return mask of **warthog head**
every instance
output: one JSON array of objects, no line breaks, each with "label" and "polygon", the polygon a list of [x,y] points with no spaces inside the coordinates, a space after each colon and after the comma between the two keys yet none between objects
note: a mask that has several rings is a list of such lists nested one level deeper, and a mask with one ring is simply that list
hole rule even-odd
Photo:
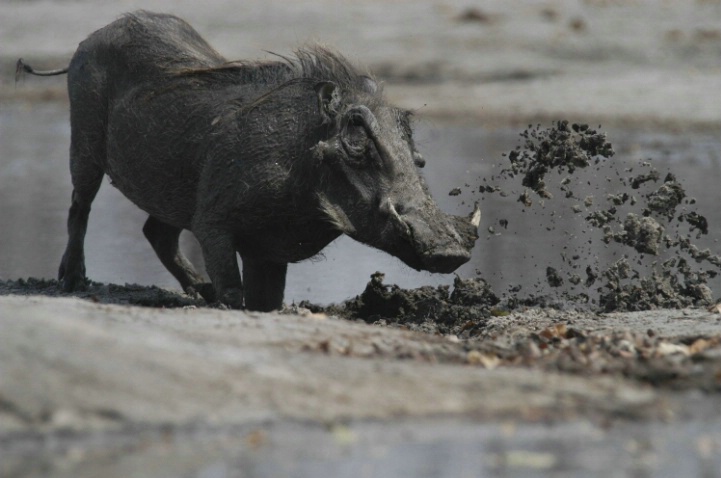
[{"label": "warthog head", "polygon": [[431,197],[419,169],[426,163],[414,144],[409,112],[387,105],[382,98],[378,83],[368,76],[358,75],[353,82],[341,85],[331,81],[318,82],[315,86],[319,109],[327,132],[312,150],[324,176],[318,195],[323,212],[336,228],[356,240],[392,254],[414,269],[433,272],[450,273],[469,260],[472,248],[478,236],[477,231],[481,215],[478,205],[468,217],[453,216],[441,212]]}]

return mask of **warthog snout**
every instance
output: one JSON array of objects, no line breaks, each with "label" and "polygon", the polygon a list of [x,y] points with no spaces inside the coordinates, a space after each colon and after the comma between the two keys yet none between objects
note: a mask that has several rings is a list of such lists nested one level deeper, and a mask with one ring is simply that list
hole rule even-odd
[{"label": "warthog snout", "polygon": [[424,263],[424,269],[430,272],[441,273],[450,273],[454,271],[459,267],[469,261],[471,257],[471,253],[458,244],[454,244],[447,247],[435,250],[428,255],[423,257]]},{"label": "warthog snout", "polygon": [[399,214],[398,209],[389,200],[386,206],[391,218],[400,234],[410,247],[409,254],[396,254],[411,267],[436,273],[451,273],[459,267],[470,260],[472,248],[478,236],[477,229],[480,223],[480,210],[477,205],[469,217],[454,216],[442,213],[432,202],[426,203],[423,208],[410,210]]}]

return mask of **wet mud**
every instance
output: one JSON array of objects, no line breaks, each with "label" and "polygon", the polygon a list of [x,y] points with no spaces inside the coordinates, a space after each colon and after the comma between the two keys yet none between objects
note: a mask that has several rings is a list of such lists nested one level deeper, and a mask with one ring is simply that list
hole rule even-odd
[{"label": "wet mud", "polygon": [[[425,287],[409,290],[383,283],[383,273],[375,273],[362,294],[339,305],[325,307],[304,302],[290,308],[295,312],[307,310],[315,314],[326,314],[351,320],[362,320],[373,325],[405,329],[437,335],[456,337],[466,353],[455,358],[470,364],[490,368],[505,366],[531,368],[588,376],[614,376],[666,389],[677,390],[695,389],[711,393],[721,392],[721,333],[707,333],[669,334],[654,329],[618,324],[590,310],[585,304],[553,302],[549,296],[520,299],[512,295],[499,298],[481,278],[456,279],[452,291],[447,287]],[[718,310],[709,310],[706,319],[721,323]],[[623,267],[617,264],[608,269],[617,274]]]}]

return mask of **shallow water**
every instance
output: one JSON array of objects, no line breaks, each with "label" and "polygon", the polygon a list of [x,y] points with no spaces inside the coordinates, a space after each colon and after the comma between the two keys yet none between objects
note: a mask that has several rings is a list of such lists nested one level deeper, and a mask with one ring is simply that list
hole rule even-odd
[{"label": "shallow water", "polygon": [[[562,269],[560,253],[566,250],[580,250],[606,264],[625,252],[594,239],[580,216],[572,217],[569,201],[553,202],[524,211],[511,193],[508,197],[476,193],[482,177],[490,178],[505,159],[501,155],[516,146],[520,129],[459,126],[420,120],[417,126],[417,142],[428,163],[424,171],[434,196],[445,211],[460,214],[470,213],[474,201],[480,200],[483,211],[481,234],[471,261],[456,272],[463,277],[481,273],[499,292],[511,285],[520,285],[529,292],[536,283],[545,287],[546,264]],[[71,194],[70,176],[68,171],[69,125],[66,103],[19,103],[5,104],[0,112],[0,229],[0,278],[55,277],[66,239],[65,222]],[[695,210],[709,218],[710,234],[695,243],[719,253],[717,241],[721,219],[717,181],[721,176],[721,138],[707,133],[668,134],[626,130],[608,132],[618,154],[614,158],[620,169],[652,157],[663,178],[667,169],[672,170],[697,202]],[[131,283],[177,288],[177,283],[159,262],[140,231],[147,216],[105,181],[92,208],[86,244],[87,275],[96,282]],[[360,293],[371,274],[379,270],[386,273],[386,282],[411,287],[452,283],[454,275],[436,275],[412,270],[393,257],[343,237],[331,244],[320,257],[290,266],[286,292],[286,303],[306,299],[322,303],[337,302]],[[590,192],[599,197],[605,195],[608,174],[590,170],[581,172]],[[196,265],[203,262],[192,234],[183,233],[183,247]],[[462,188],[459,196],[447,195],[455,187]],[[498,223],[500,219],[508,220],[507,230]],[[495,234],[488,233],[488,226],[494,226]],[[717,292],[718,278],[711,286]]]}]

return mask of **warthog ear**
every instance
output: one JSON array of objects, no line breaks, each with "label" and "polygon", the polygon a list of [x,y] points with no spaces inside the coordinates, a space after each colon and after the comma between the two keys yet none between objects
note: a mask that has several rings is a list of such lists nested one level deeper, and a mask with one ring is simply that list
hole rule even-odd
[{"label": "warthog ear", "polygon": [[315,90],[318,96],[320,114],[323,116],[323,123],[332,123],[338,113],[340,105],[340,94],[336,84],[332,82],[321,82],[315,85]]}]

